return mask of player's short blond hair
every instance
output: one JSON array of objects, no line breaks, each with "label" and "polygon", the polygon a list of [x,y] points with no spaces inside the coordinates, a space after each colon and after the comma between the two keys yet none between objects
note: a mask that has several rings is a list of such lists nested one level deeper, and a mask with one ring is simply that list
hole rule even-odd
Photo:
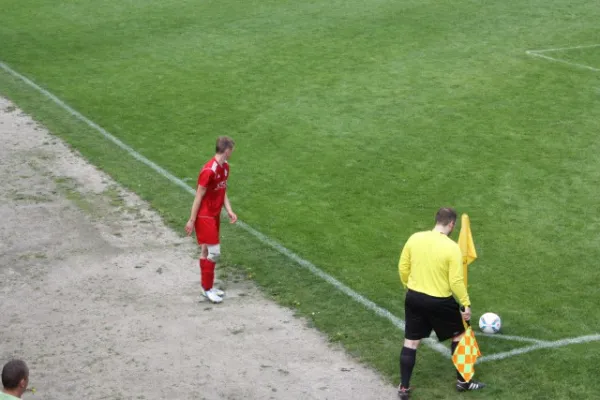
[{"label": "player's short blond hair", "polygon": [[235,143],[233,139],[227,136],[221,136],[217,138],[216,145],[216,153],[220,154],[224,153],[227,149],[233,149],[235,145]]}]

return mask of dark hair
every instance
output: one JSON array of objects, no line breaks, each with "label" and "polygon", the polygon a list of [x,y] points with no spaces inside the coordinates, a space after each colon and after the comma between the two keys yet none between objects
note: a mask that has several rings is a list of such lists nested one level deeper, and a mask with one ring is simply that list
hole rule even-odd
[{"label": "dark hair", "polygon": [[445,226],[449,225],[451,222],[455,222],[457,218],[457,214],[455,210],[452,208],[444,207],[439,209],[437,213],[435,218],[436,224],[441,224],[439,225]]},{"label": "dark hair", "polygon": [[18,387],[21,381],[29,376],[29,371],[27,366],[24,361],[20,360],[12,360],[5,364],[2,370],[2,383],[5,389],[14,389]]},{"label": "dark hair", "polygon": [[227,136],[219,136],[216,142],[216,153],[220,154],[224,153],[227,149],[233,149],[235,145],[235,143],[233,139]]}]

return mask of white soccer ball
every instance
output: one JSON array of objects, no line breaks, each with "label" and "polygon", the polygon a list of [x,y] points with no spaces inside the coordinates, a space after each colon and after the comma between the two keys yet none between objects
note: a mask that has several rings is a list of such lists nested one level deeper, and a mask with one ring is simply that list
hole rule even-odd
[{"label": "white soccer ball", "polygon": [[479,320],[479,326],[481,330],[485,333],[489,333],[491,334],[500,332],[501,326],[501,319],[498,315],[494,313],[489,312],[482,315]]}]

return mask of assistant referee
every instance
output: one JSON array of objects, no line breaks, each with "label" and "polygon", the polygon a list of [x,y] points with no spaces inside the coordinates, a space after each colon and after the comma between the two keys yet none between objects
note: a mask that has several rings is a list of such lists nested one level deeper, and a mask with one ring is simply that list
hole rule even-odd
[{"label": "assistant referee", "polygon": [[[416,360],[416,352],[421,340],[430,336],[433,329],[440,342],[452,338],[451,350],[452,354],[465,331],[463,319],[467,321],[471,318],[471,304],[463,278],[462,256],[458,244],[449,238],[456,224],[457,214],[453,208],[440,208],[436,214],[434,229],[413,234],[406,243],[400,256],[399,271],[402,284],[407,290],[405,301],[405,314],[406,324],[404,345],[400,354],[400,368],[401,382],[397,392],[402,400],[410,398],[409,384]],[[457,382],[456,387],[458,391],[478,390],[484,387],[483,383],[473,381],[465,382],[457,370]],[[462,312],[453,294],[464,308]]]}]

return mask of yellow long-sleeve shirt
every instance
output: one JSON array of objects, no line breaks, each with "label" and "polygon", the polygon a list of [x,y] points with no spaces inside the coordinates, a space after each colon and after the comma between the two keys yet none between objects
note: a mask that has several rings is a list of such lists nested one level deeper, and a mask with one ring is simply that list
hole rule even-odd
[{"label": "yellow long-sleeve shirt", "polygon": [[464,307],[470,306],[470,301],[464,281],[462,261],[462,256],[459,246],[445,234],[432,230],[413,234],[406,243],[401,253],[399,264],[399,271],[402,284],[409,289],[435,297],[449,297],[453,294]]}]

